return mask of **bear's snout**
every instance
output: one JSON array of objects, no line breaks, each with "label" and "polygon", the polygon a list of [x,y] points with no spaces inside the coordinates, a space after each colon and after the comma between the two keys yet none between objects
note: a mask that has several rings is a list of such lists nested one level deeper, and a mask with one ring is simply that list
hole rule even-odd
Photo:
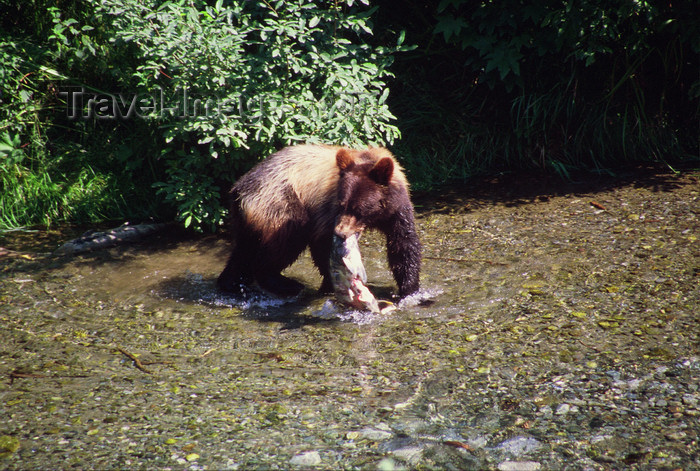
[{"label": "bear's snout", "polygon": [[337,217],[336,224],[334,231],[337,236],[343,239],[346,239],[351,236],[355,234],[361,235],[362,231],[364,230],[365,226],[358,221],[356,217],[348,214],[343,214]]}]

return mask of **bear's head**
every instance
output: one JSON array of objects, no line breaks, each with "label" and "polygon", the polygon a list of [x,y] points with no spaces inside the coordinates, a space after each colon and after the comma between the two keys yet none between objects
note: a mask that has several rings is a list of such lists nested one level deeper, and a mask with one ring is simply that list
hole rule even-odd
[{"label": "bear's head", "polygon": [[339,237],[346,238],[355,233],[361,234],[366,227],[382,229],[396,211],[400,200],[407,200],[407,188],[401,171],[396,165],[392,157],[379,155],[378,151],[371,149],[360,152],[353,152],[346,149],[339,149],[336,155],[336,162],[339,169],[338,199],[339,211],[336,221],[335,232]]}]

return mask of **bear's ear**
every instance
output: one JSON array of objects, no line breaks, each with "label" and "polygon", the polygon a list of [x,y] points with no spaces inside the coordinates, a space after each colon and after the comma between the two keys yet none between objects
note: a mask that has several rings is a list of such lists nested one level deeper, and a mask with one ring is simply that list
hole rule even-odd
[{"label": "bear's ear", "polygon": [[354,164],[354,160],[350,154],[347,149],[343,148],[337,151],[336,158],[336,162],[338,167],[341,171],[346,169]]},{"label": "bear's ear", "polygon": [[392,159],[388,157],[384,157],[377,162],[372,169],[369,174],[370,178],[371,178],[377,183],[381,185],[388,185],[390,181],[393,174],[394,168],[394,164]]}]

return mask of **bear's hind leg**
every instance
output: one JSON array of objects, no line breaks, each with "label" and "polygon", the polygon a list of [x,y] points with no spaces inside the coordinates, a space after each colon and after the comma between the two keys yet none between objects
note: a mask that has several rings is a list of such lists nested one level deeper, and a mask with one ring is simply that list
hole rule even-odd
[{"label": "bear's hind leg", "polygon": [[217,279],[217,285],[220,290],[228,293],[239,294],[245,291],[244,287],[248,285],[253,281],[253,277],[249,270],[251,262],[249,255],[249,251],[239,249],[239,243],[236,243],[236,247],[232,252],[224,269]]},{"label": "bear's hind leg", "polygon": [[265,242],[261,244],[255,258],[251,262],[254,272],[255,279],[261,288],[280,297],[289,297],[297,295],[303,289],[304,284],[281,275],[281,271],[291,265],[299,256],[307,246],[308,240],[303,227],[292,223],[285,225],[272,237],[267,238]]},{"label": "bear's hind leg", "polygon": [[248,228],[238,202],[240,194],[234,189],[229,196],[231,204],[230,229],[233,247],[225,268],[217,279],[217,285],[220,290],[227,293],[237,295],[245,295],[249,292],[246,287],[253,282],[252,263],[259,247],[258,241]]},{"label": "bear's hind leg", "polygon": [[272,274],[260,275],[257,279],[259,286],[265,290],[280,297],[292,297],[298,295],[304,287],[302,283],[284,276],[278,273],[279,274]]}]

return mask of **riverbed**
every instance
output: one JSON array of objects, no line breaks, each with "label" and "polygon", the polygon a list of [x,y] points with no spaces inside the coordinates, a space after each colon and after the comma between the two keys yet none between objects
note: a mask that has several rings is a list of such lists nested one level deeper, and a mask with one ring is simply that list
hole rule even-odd
[{"label": "riverbed", "polygon": [[[418,228],[424,248],[422,291],[386,316],[329,308],[330,298],[315,293],[321,281],[307,253],[285,273],[308,286],[299,297],[285,301],[260,294],[243,300],[218,293],[213,284],[226,259],[228,246],[224,236],[161,233],[141,242],[69,257],[51,253],[72,233],[66,229],[2,234],[0,257],[0,469],[458,469],[541,470],[700,469],[700,172],[674,173],[657,167],[566,183],[540,177],[495,177],[436,195],[415,195]],[[396,288],[386,265],[383,236],[369,232],[359,242],[371,290],[378,298],[390,300]]]}]

